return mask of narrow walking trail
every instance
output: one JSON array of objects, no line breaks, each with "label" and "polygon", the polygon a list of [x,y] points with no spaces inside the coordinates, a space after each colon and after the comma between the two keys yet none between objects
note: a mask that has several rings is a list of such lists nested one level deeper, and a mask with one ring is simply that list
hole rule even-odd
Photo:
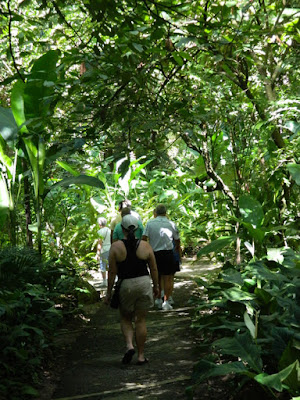
[{"label": "narrow walking trail", "polygon": [[[90,307],[87,320],[74,328],[60,331],[57,338],[57,345],[63,349],[67,343],[69,348],[62,350],[61,357],[64,362],[58,360],[58,364],[62,365],[59,376],[50,396],[45,393],[41,400],[79,400],[116,399],[120,400],[139,399],[156,399],[173,400],[186,398],[185,389],[189,386],[193,367],[199,358],[197,351],[197,335],[190,327],[192,307],[189,303],[192,292],[197,288],[193,278],[200,276],[217,267],[212,265],[194,265],[190,262],[185,262],[180,272],[176,274],[175,280],[174,297],[175,304],[173,310],[167,312],[155,309],[150,311],[147,318],[148,335],[145,350],[145,354],[150,363],[141,366],[135,365],[136,359],[136,354],[130,365],[122,365],[121,360],[125,351],[125,346],[120,329],[118,312],[105,305],[102,301]],[[98,291],[100,281],[95,277],[90,281]],[[100,291],[100,296],[104,296],[104,291]]]}]

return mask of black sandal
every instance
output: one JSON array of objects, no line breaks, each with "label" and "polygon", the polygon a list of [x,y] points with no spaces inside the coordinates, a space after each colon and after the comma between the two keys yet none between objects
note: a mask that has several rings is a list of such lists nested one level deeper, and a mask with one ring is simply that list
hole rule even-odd
[{"label": "black sandal", "polygon": [[133,349],[129,349],[124,355],[122,361],[123,364],[129,364],[131,362],[132,358],[135,353],[135,350]]},{"label": "black sandal", "polygon": [[144,361],[137,361],[136,365],[143,365],[148,363],[149,361],[146,357]]}]

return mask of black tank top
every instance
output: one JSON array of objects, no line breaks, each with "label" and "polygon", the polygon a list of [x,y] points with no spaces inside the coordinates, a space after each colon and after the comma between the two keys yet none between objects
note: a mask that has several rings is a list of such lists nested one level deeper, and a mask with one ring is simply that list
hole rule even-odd
[{"label": "black tank top", "polygon": [[125,260],[117,264],[118,272],[118,279],[127,279],[134,278],[142,276],[149,275],[147,264],[146,260],[139,259],[136,255],[136,251],[140,241],[136,240],[135,250],[133,251],[128,249],[128,241],[123,238],[123,242],[126,248],[127,255]]}]

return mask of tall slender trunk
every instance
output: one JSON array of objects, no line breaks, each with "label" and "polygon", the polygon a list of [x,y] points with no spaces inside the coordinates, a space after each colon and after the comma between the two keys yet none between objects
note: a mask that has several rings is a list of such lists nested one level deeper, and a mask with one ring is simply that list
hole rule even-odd
[{"label": "tall slender trunk", "polygon": [[[29,226],[32,222],[31,214],[30,199],[30,186],[27,175],[24,178],[24,205],[25,209],[26,225],[26,242],[28,247],[33,248],[33,240],[32,233],[29,229]],[[23,161],[23,169],[26,170],[27,166],[25,161]]]},{"label": "tall slender trunk", "polygon": [[9,210],[9,218],[10,222],[9,227],[9,238],[12,246],[16,246],[17,242],[16,235],[16,219],[15,210],[13,209],[14,210]]}]

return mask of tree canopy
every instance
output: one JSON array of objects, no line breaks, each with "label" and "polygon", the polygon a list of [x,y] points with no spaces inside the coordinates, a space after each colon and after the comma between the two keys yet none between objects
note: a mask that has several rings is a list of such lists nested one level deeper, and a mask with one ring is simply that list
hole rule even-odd
[{"label": "tree canopy", "polygon": [[[250,317],[258,318],[258,307],[268,314],[275,310],[280,314],[286,297],[290,312],[277,320],[285,329],[296,321],[295,303],[299,261],[294,252],[299,252],[299,187],[300,183],[299,60],[300,5],[291,0],[197,0],[4,0],[0,6],[0,166],[0,238],[2,247],[23,246],[37,249],[43,260],[53,260],[66,270],[95,268],[96,220],[100,214],[113,219],[118,201],[129,198],[145,224],[157,203],[167,203],[169,214],[179,227],[184,254],[198,256],[217,256],[229,270],[218,278],[216,298],[207,288],[212,306],[218,303],[221,310],[240,310],[235,322],[239,328],[241,315],[249,333],[215,343],[226,352],[230,346],[243,346],[249,335],[256,340],[255,328]],[[31,266],[42,262],[40,258],[32,260],[29,252],[21,257],[11,249],[9,254],[13,267],[7,285],[14,283],[19,259],[27,259],[21,265],[34,280],[34,290],[25,285],[18,295],[19,306],[30,296],[41,296],[49,307],[53,299],[46,290],[69,290],[74,282],[68,278],[45,284],[48,275],[37,277]],[[286,358],[281,366],[282,373],[272,378],[264,376],[259,355],[255,379],[273,390],[280,388],[290,374],[295,374],[299,367],[295,359],[285,352]],[[6,306],[0,309],[0,315],[5,315],[15,297],[13,288],[1,297]],[[4,250],[0,264],[0,277],[6,276],[7,257]],[[214,366],[205,362],[202,366],[210,377],[218,375]],[[254,375],[240,361],[233,366],[243,374]],[[266,337],[274,333],[274,325],[267,323]],[[277,288],[283,299],[275,300]],[[286,276],[279,284],[277,273]],[[244,361],[252,354],[252,343]],[[290,351],[298,347],[290,341]]]},{"label": "tree canopy", "polygon": [[[164,199],[172,203],[171,209],[191,218],[190,209],[199,208],[199,218],[223,220],[223,227],[229,223],[234,231],[241,229],[240,218],[251,237],[261,242],[273,225],[290,225],[290,215],[296,212],[299,178],[299,100],[298,96],[299,50],[299,9],[293,2],[257,1],[184,2],[175,0],[165,1],[77,1],[25,1],[8,1],[1,6],[2,85],[3,89],[1,119],[3,176],[2,185],[8,188],[2,200],[3,216],[11,214],[11,238],[16,241],[14,215],[16,197],[20,200],[20,185],[33,181],[35,204],[33,210],[39,233],[47,221],[42,221],[40,214],[48,211],[43,207],[51,201],[48,193],[58,193],[57,189],[86,183],[99,188],[100,198],[112,196],[107,187],[112,184],[119,197],[129,196],[135,199],[137,193],[136,178],[145,202],[144,208]],[[256,202],[262,209],[258,225],[242,211],[239,202],[244,202],[252,208]],[[118,182],[129,174],[135,173],[125,191]],[[193,236],[200,237],[207,228],[196,230],[188,224]],[[165,174],[161,184],[154,175],[159,171]],[[112,214],[115,200],[110,198],[108,214]],[[158,189],[152,193],[151,182],[155,178]],[[162,188],[178,193],[167,197]],[[167,175],[175,176],[175,180],[167,180]],[[141,164],[131,162],[143,159]],[[205,239],[214,238],[206,234]]]}]

